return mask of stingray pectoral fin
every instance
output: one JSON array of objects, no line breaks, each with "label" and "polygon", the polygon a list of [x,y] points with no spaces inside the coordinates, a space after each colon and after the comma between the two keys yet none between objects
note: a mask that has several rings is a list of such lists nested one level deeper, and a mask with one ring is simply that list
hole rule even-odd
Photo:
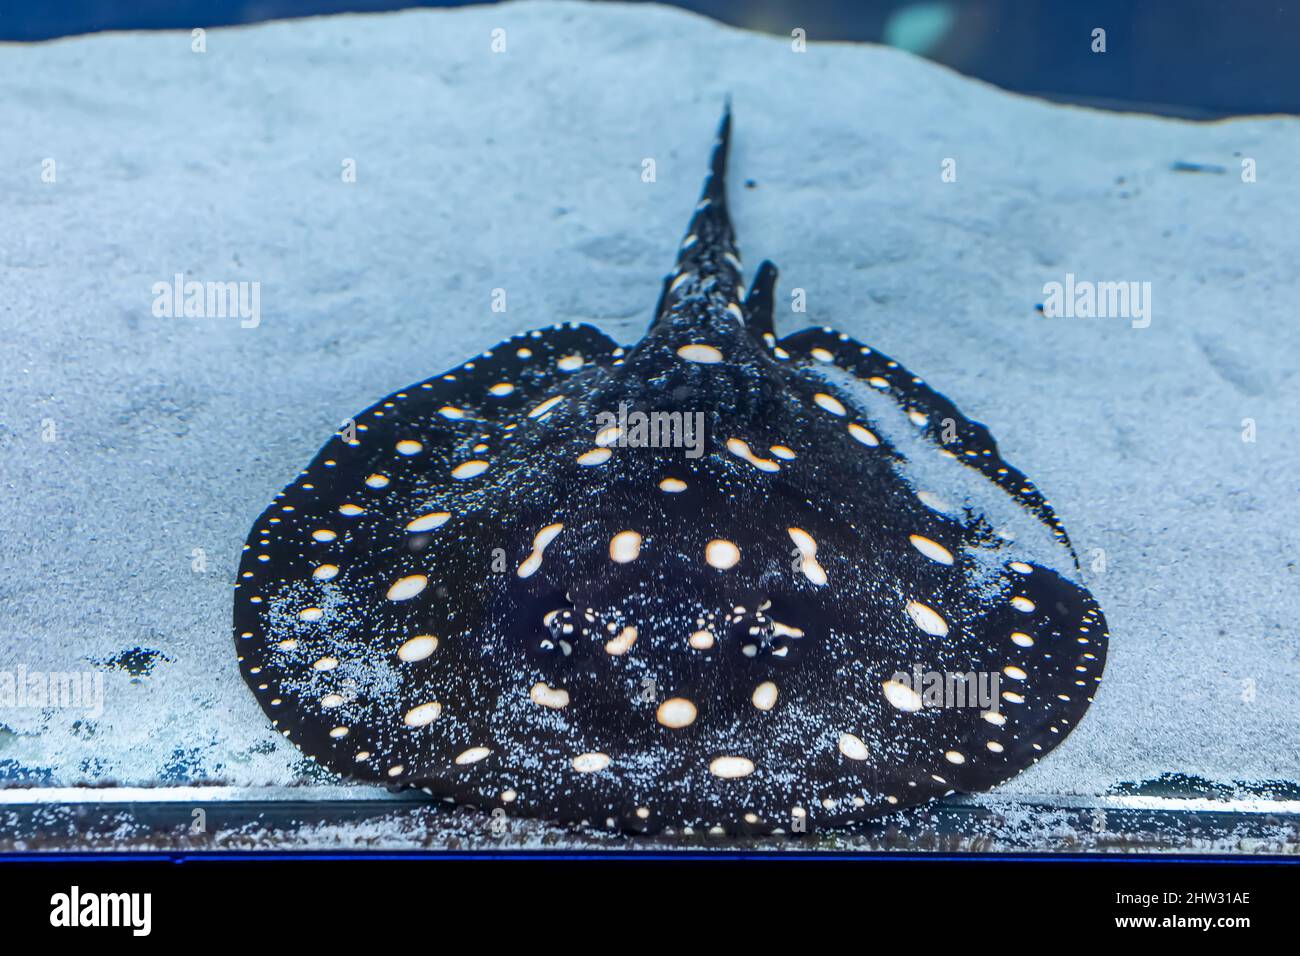
[{"label": "stingray pectoral fin", "polygon": [[913,752],[921,759],[899,775],[893,787],[928,778],[944,791],[979,792],[992,788],[1038,762],[1073,731],[1090,706],[1103,673],[1108,636],[1102,612],[1088,590],[1048,568],[1029,566],[1011,575],[1016,581],[1008,599],[998,602],[947,636],[942,675],[929,675],[935,683],[916,688],[925,699],[925,719],[919,714],[899,714],[898,732],[910,747],[913,736],[923,744]]},{"label": "stingray pectoral fin", "polygon": [[837,751],[867,780],[866,807],[906,806],[949,791],[984,791],[1033,764],[1073,729],[1089,706],[1104,667],[1108,634],[1102,613],[1078,575],[1077,564],[1056,515],[1023,475],[1002,460],[990,433],[898,363],[830,329],[810,329],[782,339],[773,353],[811,419],[795,429],[797,458],[782,466],[819,513],[799,517],[828,583],[841,596],[817,609],[826,633],[852,655],[863,677],[839,683],[840,698],[828,696],[832,727],[842,728]]},{"label": "stingray pectoral fin", "polygon": [[[533,516],[512,503],[528,491],[525,472],[510,463],[554,453],[573,431],[554,428],[590,376],[607,374],[624,350],[591,326],[565,325],[518,335],[454,369],[394,393],[349,420],[255,522],[244,547],[234,599],[235,638],[242,674],[277,729],[311,758],[346,776],[400,784],[416,773],[434,776],[476,764],[479,727],[448,715],[449,703],[470,696],[474,688],[434,681],[431,675],[479,652],[474,646],[453,646],[448,637],[482,616],[493,592],[489,582],[514,573],[525,534],[513,525],[528,522],[527,540],[534,540]],[[430,728],[437,724],[439,747],[429,747]]]},{"label": "stingray pectoral fin", "polygon": [[924,380],[885,354],[830,328],[809,328],[780,339],[778,344],[793,365],[826,372],[838,369],[874,393],[887,396],[902,410],[920,433],[946,455],[983,474],[1034,515],[1069,548],[1069,537],[1050,504],[1023,472],[1001,458],[994,436],[985,425],[966,416],[945,396],[929,387]]}]

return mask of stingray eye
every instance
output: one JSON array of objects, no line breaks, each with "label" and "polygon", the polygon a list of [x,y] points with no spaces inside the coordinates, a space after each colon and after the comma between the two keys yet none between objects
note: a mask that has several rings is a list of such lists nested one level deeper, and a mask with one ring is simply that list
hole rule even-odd
[{"label": "stingray eye", "polygon": [[806,636],[802,629],[788,625],[774,618],[764,611],[742,611],[731,616],[729,631],[732,644],[743,657],[753,660],[769,660],[776,663],[788,662],[796,657]]},{"label": "stingray eye", "polygon": [[730,642],[738,654],[749,660],[780,664],[788,664],[798,659],[810,644],[808,626],[805,622],[806,617],[797,606],[784,599],[771,599],[763,602],[758,609],[737,608],[727,617]]},{"label": "stingray eye", "polygon": [[545,613],[542,617],[542,628],[539,637],[539,649],[547,653],[558,653],[566,657],[570,657],[582,633],[582,623],[578,614],[573,608],[557,608]]},{"label": "stingray eye", "polygon": [[539,594],[517,595],[518,605],[510,611],[509,632],[511,643],[522,648],[533,664],[547,666],[564,663],[576,658],[589,638],[584,635],[584,628],[591,627],[562,590],[548,589]]}]

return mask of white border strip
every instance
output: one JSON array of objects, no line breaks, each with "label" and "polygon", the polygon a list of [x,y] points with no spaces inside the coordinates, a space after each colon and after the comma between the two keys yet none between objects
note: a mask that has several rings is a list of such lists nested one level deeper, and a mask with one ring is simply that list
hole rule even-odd
[{"label": "white border strip", "polygon": [[[433,802],[420,792],[394,793],[382,787],[356,786],[318,787],[125,787],[103,788],[49,787],[0,789],[0,806],[45,805],[83,805],[168,804],[201,805],[218,803],[321,804],[336,802],[389,802],[395,806]],[[1086,810],[1097,809],[1256,814],[1300,814],[1300,800],[1256,798],[1220,800],[1211,799],[1130,795],[1086,796],[1035,794],[1020,796],[981,794],[949,798],[949,804],[991,810],[1009,807],[1044,810]],[[930,804],[925,809],[940,809],[940,805]]]},{"label": "white border strip", "polygon": [[1098,809],[1259,814],[1300,814],[1300,800],[1257,798],[1248,798],[1220,800],[1205,798],[1132,795],[1102,795],[1096,796],[1048,795],[1003,796],[988,793],[976,795],[966,795],[950,798],[952,803],[993,810],[1004,806],[1033,807],[1048,810],[1085,810]]},{"label": "white border strip", "polygon": [[[203,805],[217,803],[312,803],[386,801],[399,805],[413,801],[413,797],[391,792],[382,787],[352,786],[326,787],[268,787],[184,786],[180,787],[117,787],[107,788],[45,787],[0,789],[0,806],[44,804],[113,805],[140,803]],[[427,796],[419,792],[417,802],[426,802]]]}]

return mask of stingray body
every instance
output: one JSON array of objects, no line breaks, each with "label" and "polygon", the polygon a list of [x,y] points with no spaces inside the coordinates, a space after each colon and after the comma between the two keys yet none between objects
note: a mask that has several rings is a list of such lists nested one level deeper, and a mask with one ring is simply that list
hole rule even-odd
[{"label": "stingray body", "polygon": [[488,809],[637,830],[716,828],[761,832],[846,823],[957,791],[984,791],[1033,764],[1067,735],[1087,710],[1104,667],[1107,628],[1052,508],[1023,474],[1002,459],[989,432],[895,361],[845,335],[816,327],[779,338],[773,326],[775,267],[763,262],[747,294],[724,196],[730,113],[715,141],[710,174],[645,338],[626,350],[590,325],[563,325],[518,335],[459,367],[391,394],[346,424],[252,526],[235,588],[235,640],[243,674],[277,729],[311,758],[346,777],[411,788]]}]

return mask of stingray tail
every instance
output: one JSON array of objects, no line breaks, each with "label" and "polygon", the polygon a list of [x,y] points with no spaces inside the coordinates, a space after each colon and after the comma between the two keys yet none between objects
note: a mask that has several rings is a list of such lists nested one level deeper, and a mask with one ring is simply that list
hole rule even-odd
[{"label": "stingray tail", "polygon": [[674,270],[667,276],[655,317],[656,322],[683,299],[704,294],[730,302],[737,302],[742,288],[741,264],[726,200],[726,176],[732,124],[730,102],[728,98],[718,129],[704,186],[679,250]]}]

